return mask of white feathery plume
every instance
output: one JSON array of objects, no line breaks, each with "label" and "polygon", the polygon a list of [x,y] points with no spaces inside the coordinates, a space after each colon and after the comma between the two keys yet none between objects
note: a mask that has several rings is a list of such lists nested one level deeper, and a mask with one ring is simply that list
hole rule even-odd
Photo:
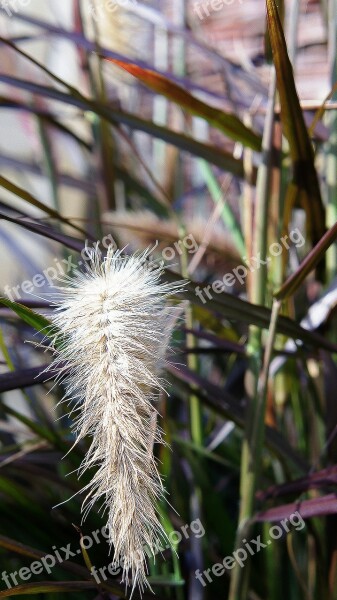
[{"label": "white feathery plume", "polygon": [[161,269],[150,269],[146,263],[149,250],[139,255],[123,256],[109,247],[106,258],[102,259],[100,251],[92,249],[86,271],[63,277],[64,287],[56,286],[54,301],[57,307],[51,319],[55,327],[51,345],[55,357],[49,369],[59,370],[59,378],[64,376],[66,392],[62,400],[75,404],[69,414],[76,414],[73,426],[77,442],[86,436],[93,438],[90,447],[79,469],[80,474],[93,466],[96,470],[91,482],[84,488],[86,495],[82,505],[83,518],[97,501],[101,501],[107,514],[107,525],[114,550],[113,561],[116,565],[123,561],[123,580],[127,586],[131,582],[142,590],[148,584],[146,576],[145,548],[155,555],[159,540],[165,535],[156,513],[156,501],[163,496],[164,490],[153,456],[153,442],[162,442],[161,433],[156,424],[157,412],[153,404],[164,384],[160,376],[171,333],[180,308],[168,305],[167,299],[182,288],[180,283],[166,284],[160,282]]}]

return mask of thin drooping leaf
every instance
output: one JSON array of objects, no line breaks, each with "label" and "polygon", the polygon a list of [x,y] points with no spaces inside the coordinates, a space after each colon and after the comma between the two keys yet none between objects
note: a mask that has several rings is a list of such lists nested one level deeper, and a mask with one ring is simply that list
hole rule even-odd
[{"label": "thin drooping leaf", "polygon": [[324,114],[326,108],[326,104],[334,95],[337,91],[337,81],[333,86],[331,90],[324,99],[321,105],[317,110],[315,113],[314,117],[309,128],[309,133],[310,135],[314,135],[315,129],[318,123],[322,118]]},{"label": "thin drooping leaf", "polygon": [[173,436],[173,441],[181,447],[181,450],[183,453],[184,449],[190,450],[198,455],[225,467],[226,469],[235,467],[235,469],[239,470],[239,464],[234,465],[227,459],[199,445],[188,440],[186,440],[178,436]]},{"label": "thin drooping leaf", "polygon": [[171,80],[160,74],[152,70],[141,68],[136,64],[114,59],[107,59],[114,64],[122,68],[134,76],[156,93],[160,94],[172,101],[191,114],[198,116],[204,119],[213,126],[221,131],[227,136],[236,141],[257,151],[261,150],[261,137],[242,123],[239,118],[232,114],[226,113],[219,109],[208,105],[190,94]]},{"label": "thin drooping leaf", "polygon": [[26,369],[22,369],[0,375],[0,393],[10,391],[16,389],[24,388],[36,385],[44,382],[46,378],[44,374],[42,373],[47,366],[48,365]]},{"label": "thin drooping leaf", "polygon": [[63,223],[68,225],[80,232],[86,234],[82,229],[72,223],[55,210],[47,206],[38,200],[30,193],[4,177],[0,175],[0,186],[34,206],[38,208],[46,213],[50,216],[57,219]]},{"label": "thin drooping leaf", "polygon": [[337,481],[337,467],[333,465],[333,466],[312,473],[304,477],[284,483],[276,485],[274,485],[263,491],[258,492],[257,497],[260,501],[264,501],[285,495],[292,494],[298,495],[311,489],[330,488],[328,487],[335,488]]},{"label": "thin drooping leaf", "polygon": [[[0,598],[6,598],[15,596],[40,594],[53,593],[72,593],[89,590],[97,589],[98,585],[93,581],[79,581],[51,582],[47,581],[45,582],[40,582],[18,585],[14,587],[0,592]],[[124,597],[120,591],[119,592],[119,597]]]},{"label": "thin drooping leaf", "polygon": [[91,144],[82,138],[56,119],[52,114],[45,109],[5,97],[6,96],[0,96],[0,108],[17,110],[21,110],[35,115],[41,118],[49,125],[75,140],[78,144],[89,151],[93,150]]},{"label": "thin drooping leaf", "polygon": [[34,312],[34,311],[19,303],[13,302],[6,298],[0,297],[0,304],[1,304],[12,310],[25,322],[32,327],[37,331],[42,332],[46,335],[51,325],[50,321],[44,317]]},{"label": "thin drooping leaf", "polygon": [[337,239],[337,222],[324,234],[322,238],[308,254],[295,272],[291,275],[274,295],[275,298],[279,300],[284,300],[294,294],[306,277],[318,264],[324,256],[327,250]]},{"label": "thin drooping leaf", "polygon": [[[21,543],[11,539],[5,536],[0,535],[0,548],[4,548],[8,551],[28,558],[37,559],[43,558],[49,552],[44,552]],[[88,573],[87,569],[82,566],[67,560],[65,560],[61,563],[63,569],[67,571],[71,572],[79,576],[87,577]]]},{"label": "thin drooping leaf", "polygon": [[68,450],[67,446],[59,436],[57,431],[55,429],[53,430],[48,426],[44,426],[40,425],[37,421],[30,418],[26,416],[7,405],[3,405],[3,412],[13,417],[21,423],[40,438],[47,441],[51,444],[56,446],[63,451]]},{"label": "thin drooping leaf", "polygon": [[306,500],[299,500],[295,502],[276,507],[260,512],[255,516],[255,520],[259,522],[270,521],[270,522],[279,521],[282,519],[287,518],[296,512],[300,514],[302,518],[320,517],[337,513],[337,494],[328,494],[328,495]]},{"label": "thin drooping leaf", "polygon": [[[48,239],[56,241],[60,243],[64,246],[78,252],[81,252],[85,246],[85,242],[77,239],[65,234],[61,233],[54,229],[48,226],[37,223],[31,220],[20,219],[12,217],[3,213],[0,213],[0,219],[3,219],[21,226],[28,230],[43,236]],[[88,239],[92,239],[90,235]]]},{"label": "thin drooping leaf", "polygon": [[286,43],[277,7],[275,0],[266,0],[267,10],[268,29],[277,79],[277,86],[280,98],[281,110],[281,120],[284,132],[289,142],[289,149],[293,167],[293,190],[297,192],[288,195],[288,203],[292,205],[285,208],[288,212],[292,209],[295,202],[302,202],[308,217],[314,243],[318,242],[325,230],[325,212],[321,196],[317,174],[314,163],[314,153],[305,123],[296,89],[291,62],[288,55]]},{"label": "thin drooping leaf", "polygon": [[209,342],[217,348],[225,351],[230,352],[237,354],[241,354],[246,355],[246,350],[244,344],[240,344],[214,335],[206,331],[193,330],[185,329],[184,327],[183,332],[190,333],[196,336],[200,339],[205,340]]}]

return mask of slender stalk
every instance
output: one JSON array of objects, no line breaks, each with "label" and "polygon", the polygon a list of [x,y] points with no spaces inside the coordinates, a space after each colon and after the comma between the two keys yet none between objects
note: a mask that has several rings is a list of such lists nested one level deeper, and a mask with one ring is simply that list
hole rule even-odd
[{"label": "slender stalk", "polygon": [[[192,442],[198,445],[202,445],[203,436],[202,433],[202,417],[201,404],[199,398],[192,393],[189,399],[190,415],[190,432]],[[173,68],[176,75],[182,76],[185,74],[186,56],[186,51],[184,39],[173,39]],[[175,197],[178,198],[182,197],[184,190],[183,184],[184,180],[183,162],[179,158],[178,153],[176,165],[175,192]],[[175,0],[173,7],[176,23],[182,27],[186,27],[186,7],[183,0]],[[194,328],[193,311],[191,304],[189,303],[185,313],[186,326],[189,330]],[[188,279],[188,256],[184,247],[181,259],[181,272],[184,277]],[[187,358],[187,364],[190,370],[194,371],[198,371],[198,358],[196,354],[190,353]],[[187,347],[194,348],[196,344],[195,335],[188,333],[186,336]],[[184,117],[178,113],[175,116],[177,125],[185,127],[185,121]],[[179,236],[182,240],[186,232],[184,226],[180,222],[179,231]]]},{"label": "slender stalk", "polygon": [[[264,437],[264,420],[268,388],[268,377],[275,339],[278,316],[281,306],[281,302],[275,299],[273,303],[268,338],[265,351],[262,369],[258,378],[255,397],[249,408],[248,413],[246,437],[243,449],[241,476],[241,494],[242,500],[239,526],[237,531],[236,550],[244,546],[244,539],[248,537],[252,526],[256,485],[259,473],[258,467],[261,462]],[[244,569],[240,569],[237,564],[232,573],[230,592],[228,600],[245,600],[248,594],[249,572],[246,565]]]},{"label": "slender stalk", "polygon": [[54,208],[58,211],[60,210],[59,193],[58,181],[57,176],[57,169],[53,149],[52,141],[49,135],[48,129],[45,120],[41,117],[37,117],[37,121],[43,153],[46,174],[50,183],[52,193]]},{"label": "slender stalk", "polygon": [[[203,447],[202,407],[200,400],[195,394],[191,393],[189,397],[190,423],[190,436],[192,442],[201,447]],[[181,37],[173,39],[173,70],[176,75],[184,76],[186,67],[186,51],[185,40]],[[184,193],[184,164],[179,153],[177,156],[175,179],[175,186],[174,190],[176,198],[182,198]],[[186,4],[184,0],[174,0],[173,5],[173,13],[175,17],[175,21],[181,28],[186,28],[187,20]],[[198,518],[200,518],[202,493],[199,487],[193,479],[193,486],[190,497],[190,510],[193,515],[195,507]],[[194,318],[192,304],[189,302],[185,311],[186,327],[191,330],[194,329]],[[186,248],[183,245],[183,253],[181,257],[181,272],[184,277],[188,279],[188,256]],[[198,372],[198,358],[196,354],[190,353],[187,357],[187,362],[188,368],[192,371]],[[189,599],[202,600],[204,592],[200,590],[196,591],[196,579],[191,585],[189,591]],[[198,565],[202,570],[203,564],[201,546],[199,540],[193,547],[193,551],[197,557]],[[194,348],[197,344],[194,334],[187,333],[186,338],[187,347]],[[184,115],[176,114],[177,125],[182,125],[184,130],[186,126]],[[181,240],[186,233],[182,222],[179,227],[179,237]],[[178,600],[182,600],[184,590],[178,589],[176,593]]]},{"label": "slender stalk", "polygon": [[[202,446],[203,442],[202,423],[202,413],[200,400],[197,395],[191,394],[189,399],[190,415],[190,432],[192,442],[198,446]],[[186,328],[193,331],[194,327],[193,311],[191,303],[188,303],[185,313]],[[181,265],[181,271],[184,278],[188,278],[189,274],[188,267],[188,258],[186,248],[182,248]],[[198,358],[197,354],[189,353],[187,356],[187,365],[190,370],[197,372],[198,370]],[[191,349],[196,347],[196,340],[194,334],[188,333],[186,335],[186,346]],[[179,238],[183,239],[185,232],[183,225],[180,225],[179,230]]]},{"label": "slender stalk", "polygon": [[0,329],[0,352],[1,352],[8,367],[10,371],[14,371],[15,369],[14,365],[12,361],[5,342],[3,334],[2,329]]},{"label": "slender stalk", "polygon": [[[253,151],[249,148],[243,148],[244,181],[241,202],[241,228],[244,240],[245,248],[245,253],[248,257],[252,254],[253,210],[252,212],[254,194],[253,189]],[[248,127],[252,128],[252,115],[251,111],[246,111],[244,115],[244,124]],[[246,283],[247,296],[251,298],[251,273],[249,272],[247,276]]]},{"label": "slender stalk", "polygon": [[220,186],[209,164],[203,159],[198,159],[198,164],[202,173],[204,180],[214,203],[217,205],[222,202],[222,207],[220,214],[223,222],[234,242],[240,255],[245,255],[245,245],[240,227],[230,206],[227,202],[223,202],[222,201],[223,193],[222,189],[223,185]]},{"label": "slender stalk", "polygon": [[[327,145],[326,172],[326,177],[328,189],[327,222],[327,227],[331,227],[337,220],[337,158],[336,154],[337,134],[337,111],[332,111],[327,114],[326,121],[330,131],[329,141]],[[329,57],[330,79],[332,87],[336,81],[337,77],[337,61],[336,57],[337,45],[337,0],[329,0],[328,10],[329,12],[329,26],[328,39]],[[337,270],[337,250],[335,244],[327,252],[327,274],[329,282],[336,274]],[[337,100],[337,93],[335,93],[332,99]]]},{"label": "slender stalk", "polygon": [[[248,392],[251,399],[248,408],[241,460],[240,495],[241,500],[236,542],[236,550],[242,546],[242,540],[249,534],[254,508],[255,492],[259,474],[263,442],[266,396],[265,392],[269,363],[260,372],[262,365],[262,332],[260,328],[251,326],[247,350],[249,354],[249,371]],[[269,102],[265,125],[263,140],[263,153],[262,162],[258,172],[256,196],[255,226],[253,244],[253,256],[260,256],[265,259],[267,252],[267,236],[272,144],[274,125],[274,109],[276,85],[276,76],[273,68],[271,78],[269,96]],[[244,600],[247,596],[249,577],[249,569],[248,565],[242,570],[237,564],[232,572],[229,596],[228,600]],[[252,273],[251,301],[256,304],[265,305],[267,280],[266,264]],[[273,332],[276,325],[278,310],[274,309],[271,319],[269,338],[271,348],[274,340]]]}]

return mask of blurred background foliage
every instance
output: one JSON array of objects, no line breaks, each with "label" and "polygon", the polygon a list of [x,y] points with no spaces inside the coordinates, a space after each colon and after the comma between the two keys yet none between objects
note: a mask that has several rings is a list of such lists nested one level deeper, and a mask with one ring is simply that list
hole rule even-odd
[{"label": "blurred background foliage", "polygon": [[[79,0],[18,2],[1,3],[0,139],[0,246],[1,250],[0,371],[0,571],[13,572],[62,547],[80,548],[80,534],[87,535],[106,524],[97,506],[82,525],[80,515],[82,478],[79,483],[76,472],[86,449],[81,443],[68,454],[73,442],[65,406],[57,404],[63,391],[42,373],[50,356],[34,344],[44,338],[50,310],[47,278],[80,263],[83,245],[111,237],[127,254],[153,245],[153,257],[166,263],[165,279],[186,278],[185,324],[176,331],[166,376],[170,384],[170,398],[160,397],[161,424],[170,447],[155,448],[170,503],[157,507],[168,534],[200,518],[206,535],[186,539],[149,562],[150,581],[158,598],[185,600],[333,599],[337,597],[336,396],[336,348],[337,257],[336,248],[337,194],[336,0],[309,1],[239,0],[222,4],[182,0],[117,3]],[[49,598],[125,598],[125,590],[116,576],[98,587],[90,575],[90,565],[105,566],[112,560],[105,540],[52,569],[8,590],[2,580],[0,597],[23,594]],[[291,532],[251,558],[245,568],[228,571],[203,587],[195,577],[195,569],[209,569],[254,536],[268,541],[269,526],[297,510],[305,517],[306,528]],[[222,291],[202,298],[194,293],[256,257],[271,259]],[[275,256],[268,250],[296,228],[304,241]]]}]

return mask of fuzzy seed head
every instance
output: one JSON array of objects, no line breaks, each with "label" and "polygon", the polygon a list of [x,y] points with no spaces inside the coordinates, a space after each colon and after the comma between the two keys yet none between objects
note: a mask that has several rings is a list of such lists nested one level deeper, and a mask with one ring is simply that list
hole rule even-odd
[{"label": "fuzzy seed head", "polygon": [[162,441],[160,431],[156,424],[157,414],[153,404],[163,386],[161,374],[171,333],[181,308],[168,305],[167,298],[181,290],[181,284],[164,284],[160,282],[161,271],[148,268],[146,264],[147,253],[123,257],[120,252],[109,249],[104,260],[97,249],[91,251],[91,259],[85,272],[62,278],[63,286],[58,286],[53,294],[56,307],[52,320],[56,330],[51,344],[55,359],[49,369],[58,370],[58,379],[64,379],[66,392],[63,401],[70,403],[76,442],[87,436],[91,439],[91,445],[79,469],[79,476],[87,469],[94,469],[93,479],[84,489],[86,494],[82,507],[84,518],[97,501],[104,507],[111,543],[114,548],[113,563],[123,565],[123,581],[143,588],[147,585],[145,551],[155,555],[160,539],[165,536],[157,516],[155,505],[164,492],[153,454],[153,443]]}]

